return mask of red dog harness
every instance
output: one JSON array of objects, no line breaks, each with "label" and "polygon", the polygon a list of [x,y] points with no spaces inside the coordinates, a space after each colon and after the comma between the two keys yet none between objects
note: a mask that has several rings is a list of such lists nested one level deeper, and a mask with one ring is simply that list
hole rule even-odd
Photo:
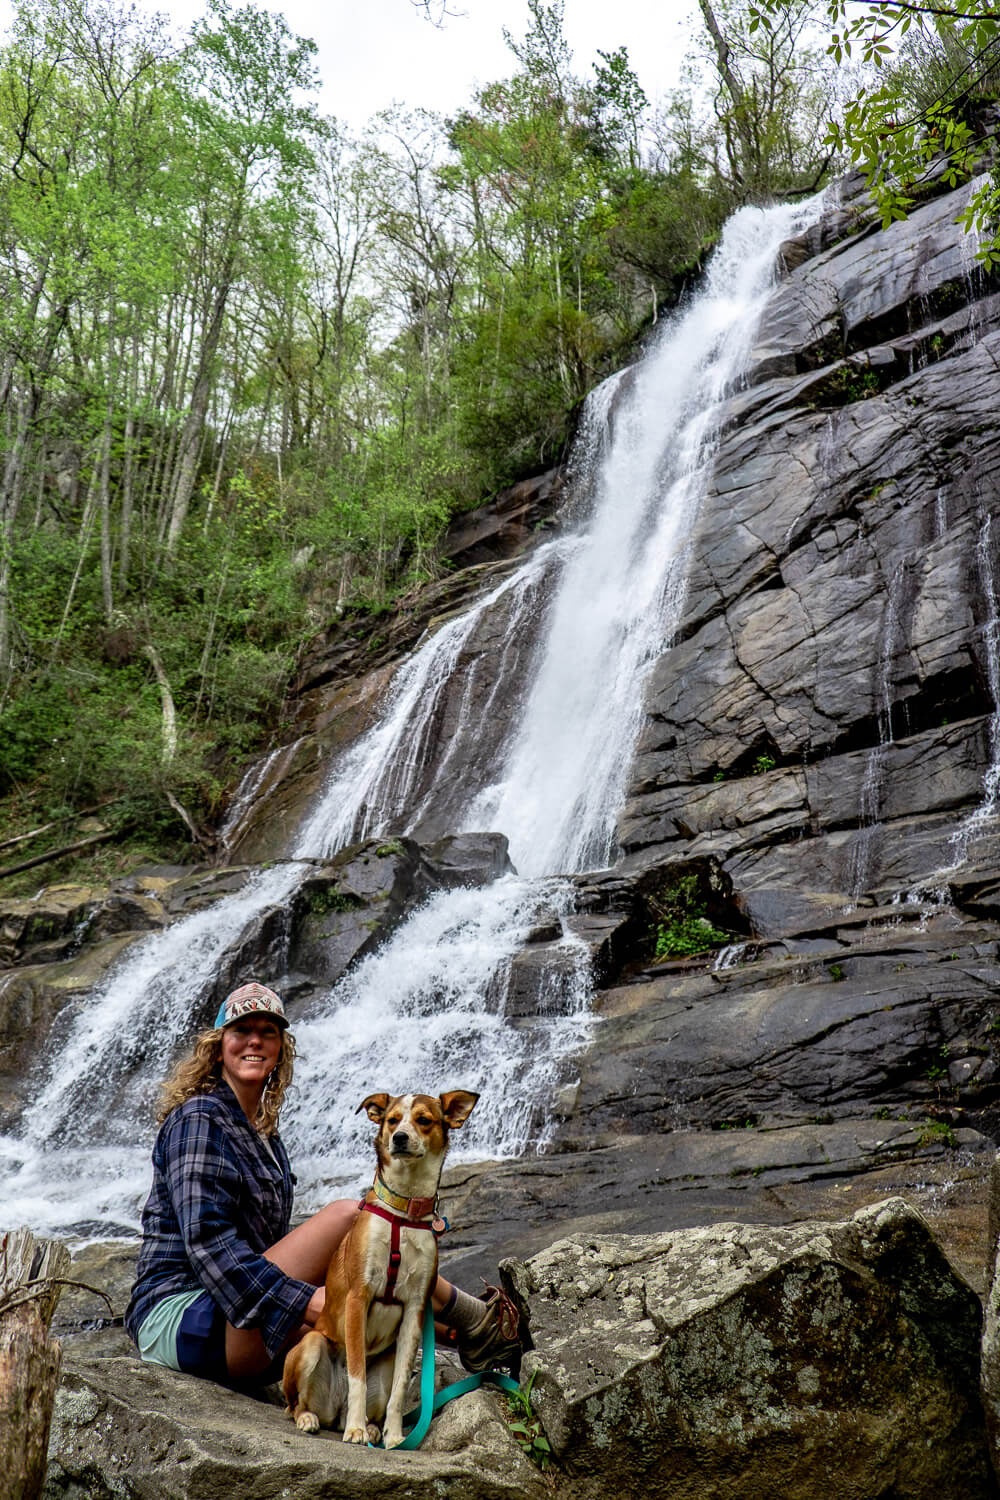
[{"label": "red dog harness", "polygon": [[382,1304],[402,1306],[402,1302],[394,1294],[401,1262],[400,1235],[402,1227],[425,1230],[436,1234],[443,1232],[444,1225],[437,1229],[438,1220],[431,1218],[413,1219],[395,1214],[378,1205],[364,1200],[360,1206],[362,1211],[372,1213],[388,1222],[391,1226],[390,1247],[386,1287],[383,1294],[372,1299]]}]

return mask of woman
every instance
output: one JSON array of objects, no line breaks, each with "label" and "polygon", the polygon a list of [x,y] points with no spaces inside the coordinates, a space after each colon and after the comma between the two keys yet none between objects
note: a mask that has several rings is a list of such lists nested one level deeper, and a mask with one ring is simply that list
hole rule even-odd
[{"label": "woman", "polygon": [[[214,1029],[203,1033],[163,1086],[159,1117],[161,1125],[153,1150],[153,1185],[142,1217],[143,1241],[125,1324],[143,1359],[228,1384],[264,1384],[279,1378],[285,1353],[316,1321],[323,1306],[326,1269],[331,1253],[353,1224],[359,1205],[353,1200],[334,1201],[289,1232],[294,1179],[276,1127],[281,1105],[292,1075],[295,1050],[280,996],[266,986],[253,981],[233,991],[222,1004]],[[510,1361],[521,1349],[516,1337],[516,1315],[504,1295],[491,1288],[485,1302],[438,1278],[431,1297],[437,1322],[447,1324],[465,1366],[473,1371]]]}]

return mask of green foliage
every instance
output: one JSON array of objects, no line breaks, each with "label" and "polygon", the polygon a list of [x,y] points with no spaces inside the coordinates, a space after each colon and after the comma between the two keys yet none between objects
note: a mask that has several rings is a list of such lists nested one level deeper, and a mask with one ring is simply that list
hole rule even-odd
[{"label": "green foliage", "polygon": [[776,761],[775,757],[768,753],[763,753],[754,760],[752,768],[752,774],[755,775],[765,774],[774,769],[776,765]]},{"label": "green foliage", "polygon": [[648,900],[658,920],[651,931],[654,958],[686,957],[729,942],[732,935],[713,927],[705,916],[706,903],[696,874],[686,874]]},{"label": "green foliage", "polygon": [[924,1122],[917,1139],[918,1146],[923,1147],[938,1145],[943,1145],[950,1149],[957,1149],[958,1141],[953,1127],[943,1121],[929,1119]]},{"label": "green foliage", "polygon": [[551,1448],[539,1418],[532,1405],[531,1394],[537,1371],[534,1371],[525,1386],[506,1395],[509,1413],[508,1428],[528,1458],[542,1471],[548,1468],[552,1460]]},{"label": "green foliage", "polygon": [[356,910],[364,905],[363,899],[349,892],[343,892],[331,886],[311,892],[308,899],[308,910],[313,915],[324,915],[330,911],[341,912]]},{"label": "green foliage", "polygon": [[[838,64],[855,65],[855,86],[839,117],[830,122],[825,140],[830,151],[844,153],[865,176],[885,226],[906,216],[928,184],[933,164],[943,162],[943,182],[953,187],[981,169],[985,144],[981,125],[983,104],[997,97],[1000,16],[977,0],[951,0],[929,7],[910,5],[907,0],[881,0],[851,12],[846,0],[825,0],[828,55]],[[1000,195],[991,173],[971,195],[959,222],[980,236],[978,255],[988,267],[1000,260]],[[785,0],[752,0],[750,28],[771,35],[783,22]]]},{"label": "green foliage", "polygon": [[862,370],[845,363],[836,370],[829,383],[830,388],[843,395],[844,399],[849,402],[858,401],[876,395],[879,390],[879,381],[877,373],[870,369]]},{"label": "green foliage", "polygon": [[936,1057],[928,1067],[925,1075],[930,1082],[938,1082],[947,1076],[948,1070],[949,1049],[947,1045],[942,1045]]}]

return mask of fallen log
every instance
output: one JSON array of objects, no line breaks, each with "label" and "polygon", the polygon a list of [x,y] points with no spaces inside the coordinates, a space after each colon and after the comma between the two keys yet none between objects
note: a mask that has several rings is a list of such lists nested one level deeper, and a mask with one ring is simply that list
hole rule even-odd
[{"label": "fallen log", "polygon": [[71,853],[121,837],[122,829],[106,830],[106,831],[49,851],[45,853],[0,869],[0,879],[54,860]]},{"label": "fallen log", "polygon": [[67,1247],[59,1242],[37,1240],[28,1228],[5,1232],[0,1240],[0,1473],[4,1478],[4,1493],[11,1500],[34,1500],[40,1495],[45,1476],[49,1431],[61,1360],[61,1346],[49,1337],[49,1328],[71,1258]]}]

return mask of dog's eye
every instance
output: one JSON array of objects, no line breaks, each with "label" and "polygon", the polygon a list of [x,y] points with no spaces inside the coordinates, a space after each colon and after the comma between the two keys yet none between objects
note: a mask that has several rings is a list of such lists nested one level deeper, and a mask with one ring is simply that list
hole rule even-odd
[{"label": "dog's eye", "polygon": [[425,1116],[418,1116],[416,1122],[420,1127],[425,1128],[430,1126],[433,1124],[433,1120],[429,1117]]},{"label": "dog's eye", "polygon": [[397,1114],[389,1117],[387,1122],[390,1128],[395,1128],[400,1123],[402,1116]]}]

